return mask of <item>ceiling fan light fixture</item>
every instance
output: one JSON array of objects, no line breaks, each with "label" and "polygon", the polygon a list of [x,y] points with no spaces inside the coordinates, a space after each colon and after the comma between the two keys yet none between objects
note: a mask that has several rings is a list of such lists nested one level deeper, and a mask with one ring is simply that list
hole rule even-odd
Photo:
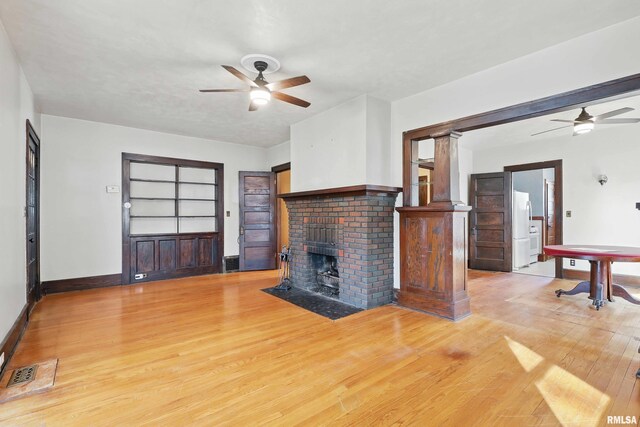
[{"label": "ceiling fan light fixture", "polygon": [[567,128],[572,127],[574,132],[573,135],[579,135],[591,132],[595,127],[595,123],[606,125],[614,125],[640,123],[640,118],[632,118],[612,119],[612,117],[618,116],[634,110],[634,108],[626,107],[614,110],[595,116],[590,115],[586,110],[586,107],[582,107],[582,111],[577,118],[573,120],[561,119],[551,119],[552,122],[570,123],[568,125],[546,130],[532,134],[531,136],[534,136]]},{"label": "ceiling fan light fixture", "polygon": [[271,100],[271,92],[266,88],[262,87],[258,87],[251,90],[250,95],[251,101],[255,104],[260,106],[265,105]]},{"label": "ceiling fan light fixture", "polygon": [[590,120],[586,120],[588,121],[578,122],[580,123],[575,123],[574,128],[574,133],[579,135],[584,134],[591,132],[594,128],[594,122]]}]

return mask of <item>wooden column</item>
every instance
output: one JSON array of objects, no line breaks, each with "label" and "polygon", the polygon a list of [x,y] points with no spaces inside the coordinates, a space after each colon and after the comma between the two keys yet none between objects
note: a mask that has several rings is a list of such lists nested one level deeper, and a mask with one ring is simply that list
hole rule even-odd
[{"label": "wooden column", "polygon": [[435,158],[433,196],[432,203],[440,205],[462,205],[460,194],[460,179],[458,149],[458,138],[462,136],[460,133],[454,132],[435,137]]},{"label": "wooden column", "polygon": [[417,155],[417,142],[406,137],[404,143],[404,178],[403,187],[405,191],[410,190],[411,194],[404,197],[405,206],[397,209],[400,214],[400,290],[398,296],[398,304],[454,320],[458,320],[470,315],[470,304],[467,292],[467,259],[468,255],[467,226],[469,208],[460,201],[460,182],[458,148],[459,133],[449,132],[435,137],[434,199],[428,206],[413,206],[413,193],[417,193],[408,182],[413,176],[412,172]]}]

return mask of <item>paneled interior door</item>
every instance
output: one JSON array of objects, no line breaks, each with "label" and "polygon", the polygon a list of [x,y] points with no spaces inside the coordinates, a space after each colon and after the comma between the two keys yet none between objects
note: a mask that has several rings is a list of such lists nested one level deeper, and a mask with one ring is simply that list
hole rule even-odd
[{"label": "paneled interior door", "polygon": [[252,172],[240,171],[239,176],[240,233],[239,240],[240,255],[239,259],[241,271],[276,269],[276,241],[277,237],[275,231],[275,198],[276,194],[275,183],[275,172]]},{"label": "paneled interior door", "polygon": [[26,165],[26,248],[27,274],[27,303],[30,305],[40,299],[39,242],[39,214],[40,158],[39,139],[31,125],[27,121],[27,142]]},{"label": "paneled interior door", "polygon": [[511,215],[512,205],[511,172],[498,172],[471,175],[469,195],[472,209],[469,214],[469,240],[470,244],[469,259],[469,267],[475,269],[512,272],[512,220]]}]

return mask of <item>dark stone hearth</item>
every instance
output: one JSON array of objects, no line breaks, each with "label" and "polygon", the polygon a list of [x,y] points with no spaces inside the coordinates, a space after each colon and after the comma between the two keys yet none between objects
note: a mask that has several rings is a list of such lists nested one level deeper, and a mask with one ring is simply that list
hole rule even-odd
[{"label": "dark stone hearth", "polygon": [[333,320],[336,320],[361,311],[363,310],[327,297],[306,290],[295,288],[288,291],[280,290],[273,288],[264,289],[261,291],[275,296],[305,309]]},{"label": "dark stone hearth", "polygon": [[[289,238],[293,256],[291,264],[291,277],[293,286],[311,291],[318,291],[338,298],[342,302],[361,308],[367,309],[390,303],[393,299],[393,220],[396,192],[391,189],[386,192],[380,190],[363,192],[358,194],[339,193],[332,194],[327,190],[323,190],[322,196],[314,197],[306,193],[293,193],[284,197],[289,215]],[[339,293],[318,286],[318,270],[317,254],[335,257],[339,281]]]}]

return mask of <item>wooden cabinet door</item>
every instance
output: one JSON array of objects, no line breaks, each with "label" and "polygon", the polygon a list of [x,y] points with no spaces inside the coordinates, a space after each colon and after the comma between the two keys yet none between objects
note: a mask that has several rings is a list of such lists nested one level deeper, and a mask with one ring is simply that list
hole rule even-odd
[{"label": "wooden cabinet door", "polygon": [[130,252],[131,256],[130,269],[131,282],[140,282],[180,277],[217,273],[221,272],[220,257],[218,256],[219,238],[218,233],[196,233],[192,234],[152,236],[137,236],[131,237],[131,243]]},{"label": "wooden cabinet door", "polygon": [[240,171],[239,176],[239,196],[240,216],[239,257],[240,271],[276,269],[275,201],[275,174],[271,172],[250,172]]},{"label": "wooden cabinet door", "polygon": [[495,173],[475,174],[471,175],[470,190],[470,202],[472,209],[469,215],[469,240],[470,244],[469,257],[469,267],[475,269],[512,272],[512,207],[511,172],[499,172]]}]

